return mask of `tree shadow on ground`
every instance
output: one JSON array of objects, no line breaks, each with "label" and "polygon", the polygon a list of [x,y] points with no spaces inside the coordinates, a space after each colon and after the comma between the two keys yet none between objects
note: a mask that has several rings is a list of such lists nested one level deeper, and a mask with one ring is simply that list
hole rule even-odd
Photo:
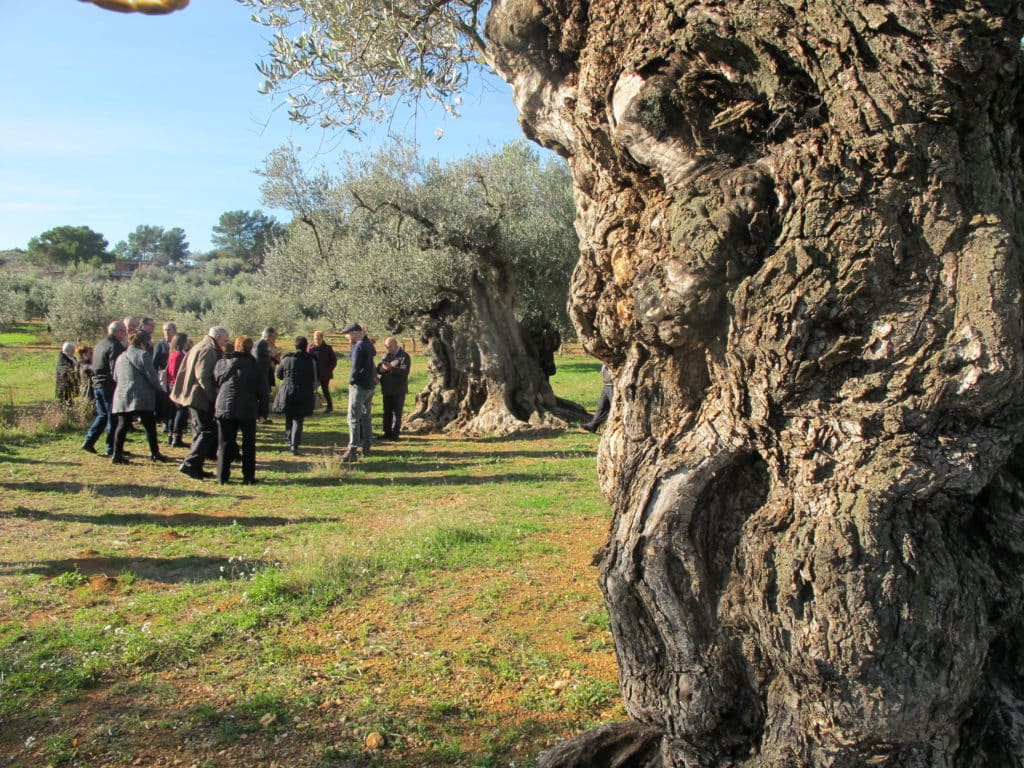
[{"label": "tree shadow on ground", "polygon": [[0,483],[0,488],[10,491],[16,491],[42,493],[77,494],[85,492],[104,497],[128,497],[157,499],[161,497],[182,498],[194,498],[198,496],[210,496],[215,494],[192,488],[177,488],[118,483],[108,484],[102,482],[88,483],[73,481],[39,481],[17,482],[4,481]]},{"label": "tree shadow on ground", "polygon": [[310,524],[322,524],[342,522],[342,517],[304,517],[296,518],[265,516],[249,516],[236,514],[212,515],[193,513],[106,513],[94,515],[65,512],[52,512],[35,510],[20,506],[9,512],[0,514],[0,518],[14,518],[120,526],[127,525],[156,525],[170,528],[209,527],[228,527],[236,525],[247,528],[276,527]]},{"label": "tree shadow on ground", "polygon": [[329,486],[338,484],[353,485],[391,486],[399,487],[410,486],[426,486],[449,487],[487,485],[500,485],[518,483],[530,484],[542,482],[558,482],[572,478],[570,476],[554,475],[546,476],[529,473],[516,473],[484,476],[455,476],[449,475],[429,477],[423,476],[369,476],[358,474],[331,476],[300,476],[289,479],[288,484],[304,486]]},{"label": "tree shadow on ground", "polygon": [[[103,739],[83,739],[75,756],[90,765],[108,764],[113,753],[135,757],[135,764],[163,765],[168,754],[178,756],[183,765],[252,765],[254,748],[262,757],[258,764],[297,765],[337,765],[346,768],[380,768],[385,765],[438,764],[439,752],[425,745],[422,738],[406,740],[405,734],[433,734],[439,742],[445,734],[472,733],[479,727],[480,711],[467,708],[381,703],[367,707],[349,728],[362,734],[371,730],[365,723],[388,735],[385,754],[367,749],[357,733],[337,733],[337,710],[313,704],[302,706],[293,695],[253,693],[229,704],[215,696],[203,701],[174,699],[177,688],[160,679],[135,677],[132,685],[121,679],[91,685],[88,697],[58,702],[59,715],[73,719],[83,727],[106,734]],[[546,719],[527,717],[494,730],[502,735],[499,744],[482,744],[459,752],[459,765],[533,765],[536,755],[517,754],[516,745],[530,744],[535,752],[550,746],[560,729]],[[38,754],[24,733],[39,731],[39,711],[29,710],[12,714],[0,736],[0,749],[15,765],[32,764]],[[172,728],[152,728],[155,721],[174,724]],[[268,712],[275,713],[272,723],[264,720]],[[301,731],[294,726],[300,721],[306,726]]]},{"label": "tree shadow on ground", "polygon": [[[0,563],[0,575],[34,574],[53,579],[67,572],[77,572],[86,577],[114,577],[129,572],[136,578],[163,584],[178,584],[244,577],[271,564],[256,560],[240,563],[235,557],[187,556],[168,558],[84,556],[73,558],[5,563]],[[105,584],[98,588],[109,588],[113,585]]]}]

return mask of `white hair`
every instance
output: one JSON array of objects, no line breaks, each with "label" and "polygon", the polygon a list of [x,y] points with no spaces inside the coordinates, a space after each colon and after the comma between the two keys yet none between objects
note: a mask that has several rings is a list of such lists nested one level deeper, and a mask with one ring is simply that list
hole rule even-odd
[{"label": "white hair", "polygon": [[214,326],[209,329],[208,334],[210,337],[217,338],[221,337],[225,338],[229,338],[230,334],[228,330],[221,326]]},{"label": "white hair", "polygon": [[63,353],[69,356],[72,356],[76,348],[76,346],[73,342],[69,341],[65,341],[62,345],[61,349]]}]

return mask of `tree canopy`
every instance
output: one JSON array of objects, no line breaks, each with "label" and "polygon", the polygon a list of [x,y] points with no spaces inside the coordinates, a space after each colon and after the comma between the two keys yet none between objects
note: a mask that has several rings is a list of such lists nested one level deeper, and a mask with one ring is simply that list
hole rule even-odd
[{"label": "tree canopy", "polygon": [[317,0],[240,0],[254,10],[253,19],[275,31],[268,58],[257,66],[265,79],[264,92],[286,94],[291,118],[300,122],[316,122],[323,126],[343,125],[354,131],[361,122],[386,118],[397,104],[414,105],[424,98],[442,105],[449,113],[457,113],[459,98],[472,72],[484,64],[483,22],[490,4],[484,0],[394,0],[383,5],[375,0],[351,0],[342,4]]},{"label": "tree canopy", "polygon": [[338,323],[355,313],[364,321],[392,331],[413,324],[441,300],[469,307],[472,275],[498,266],[513,278],[504,289],[518,316],[545,314],[566,332],[570,328],[565,308],[569,277],[577,252],[571,185],[566,167],[558,160],[545,161],[524,142],[516,142],[488,155],[474,155],[446,164],[424,159],[414,150],[398,147],[383,149],[368,158],[350,159],[338,178],[322,170],[305,174],[293,147],[280,148],[265,162],[263,193],[266,203],[291,208],[297,220],[266,258],[265,275],[270,282],[303,297],[304,302]]},{"label": "tree canopy", "polygon": [[236,259],[245,263],[250,270],[255,271],[261,267],[267,250],[271,245],[283,233],[284,228],[274,217],[265,215],[261,210],[252,211],[237,210],[224,212],[212,230],[211,242],[214,247],[211,257]]},{"label": "tree canopy", "polygon": [[37,263],[63,268],[73,265],[99,265],[112,259],[111,255],[107,250],[108,242],[104,237],[87,226],[75,226],[65,225],[50,229],[29,241],[27,252],[28,259]]},{"label": "tree canopy", "polygon": [[184,230],[179,227],[168,229],[154,225],[141,225],[128,235],[127,241],[120,241],[115,245],[114,252],[117,257],[126,260],[153,264],[163,266],[180,263],[187,258],[189,246]]}]

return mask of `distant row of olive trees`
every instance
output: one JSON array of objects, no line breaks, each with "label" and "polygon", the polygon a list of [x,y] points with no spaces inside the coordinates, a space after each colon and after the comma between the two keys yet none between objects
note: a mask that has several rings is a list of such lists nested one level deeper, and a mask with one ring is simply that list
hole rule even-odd
[{"label": "distant row of olive trees", "polygon": [[212,325],[226,325],[232,332],[254,334],[270,324],[284,328],[303,328],[312,322],[309,312],[294,298],[260,284],[251,272],[244,271],[244,262],[230,259],[218,259],[195,266],[166,267],[148,266],[136,271],[129,280],[112,279],[109,270],[92,267],[73,268],[57,278],[31,271],[0,271],[0,323],[10,323],[29,318],[44,318],[56,337],[71,340],[95,340],[111,320],[129,315],[154,317],[159,322],[173,318],[184,331],[196,332]]}]

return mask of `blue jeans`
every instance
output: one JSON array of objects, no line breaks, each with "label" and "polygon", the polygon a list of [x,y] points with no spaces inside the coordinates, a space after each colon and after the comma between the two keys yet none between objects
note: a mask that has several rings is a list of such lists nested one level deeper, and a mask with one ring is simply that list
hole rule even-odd
[{"label": "blue jeans", "polygon": [[98,440],[100,435],[106,430],[106,454],[112,454],[114,446],[114,418],[111,411],[112,390],[109,394],[104,387],[94,387],[93,391],[96,410],[96,417],[88,429],[83,444],[93,447]]},{"label": "blue jeans", "polygon": [[370,418],[370,403],[376,387],[361,387],[357,385],[349,385],[348,414],[348,423],[350,434],[349,445],[359,447],[369,447],[372,435],[372,430]]}]

